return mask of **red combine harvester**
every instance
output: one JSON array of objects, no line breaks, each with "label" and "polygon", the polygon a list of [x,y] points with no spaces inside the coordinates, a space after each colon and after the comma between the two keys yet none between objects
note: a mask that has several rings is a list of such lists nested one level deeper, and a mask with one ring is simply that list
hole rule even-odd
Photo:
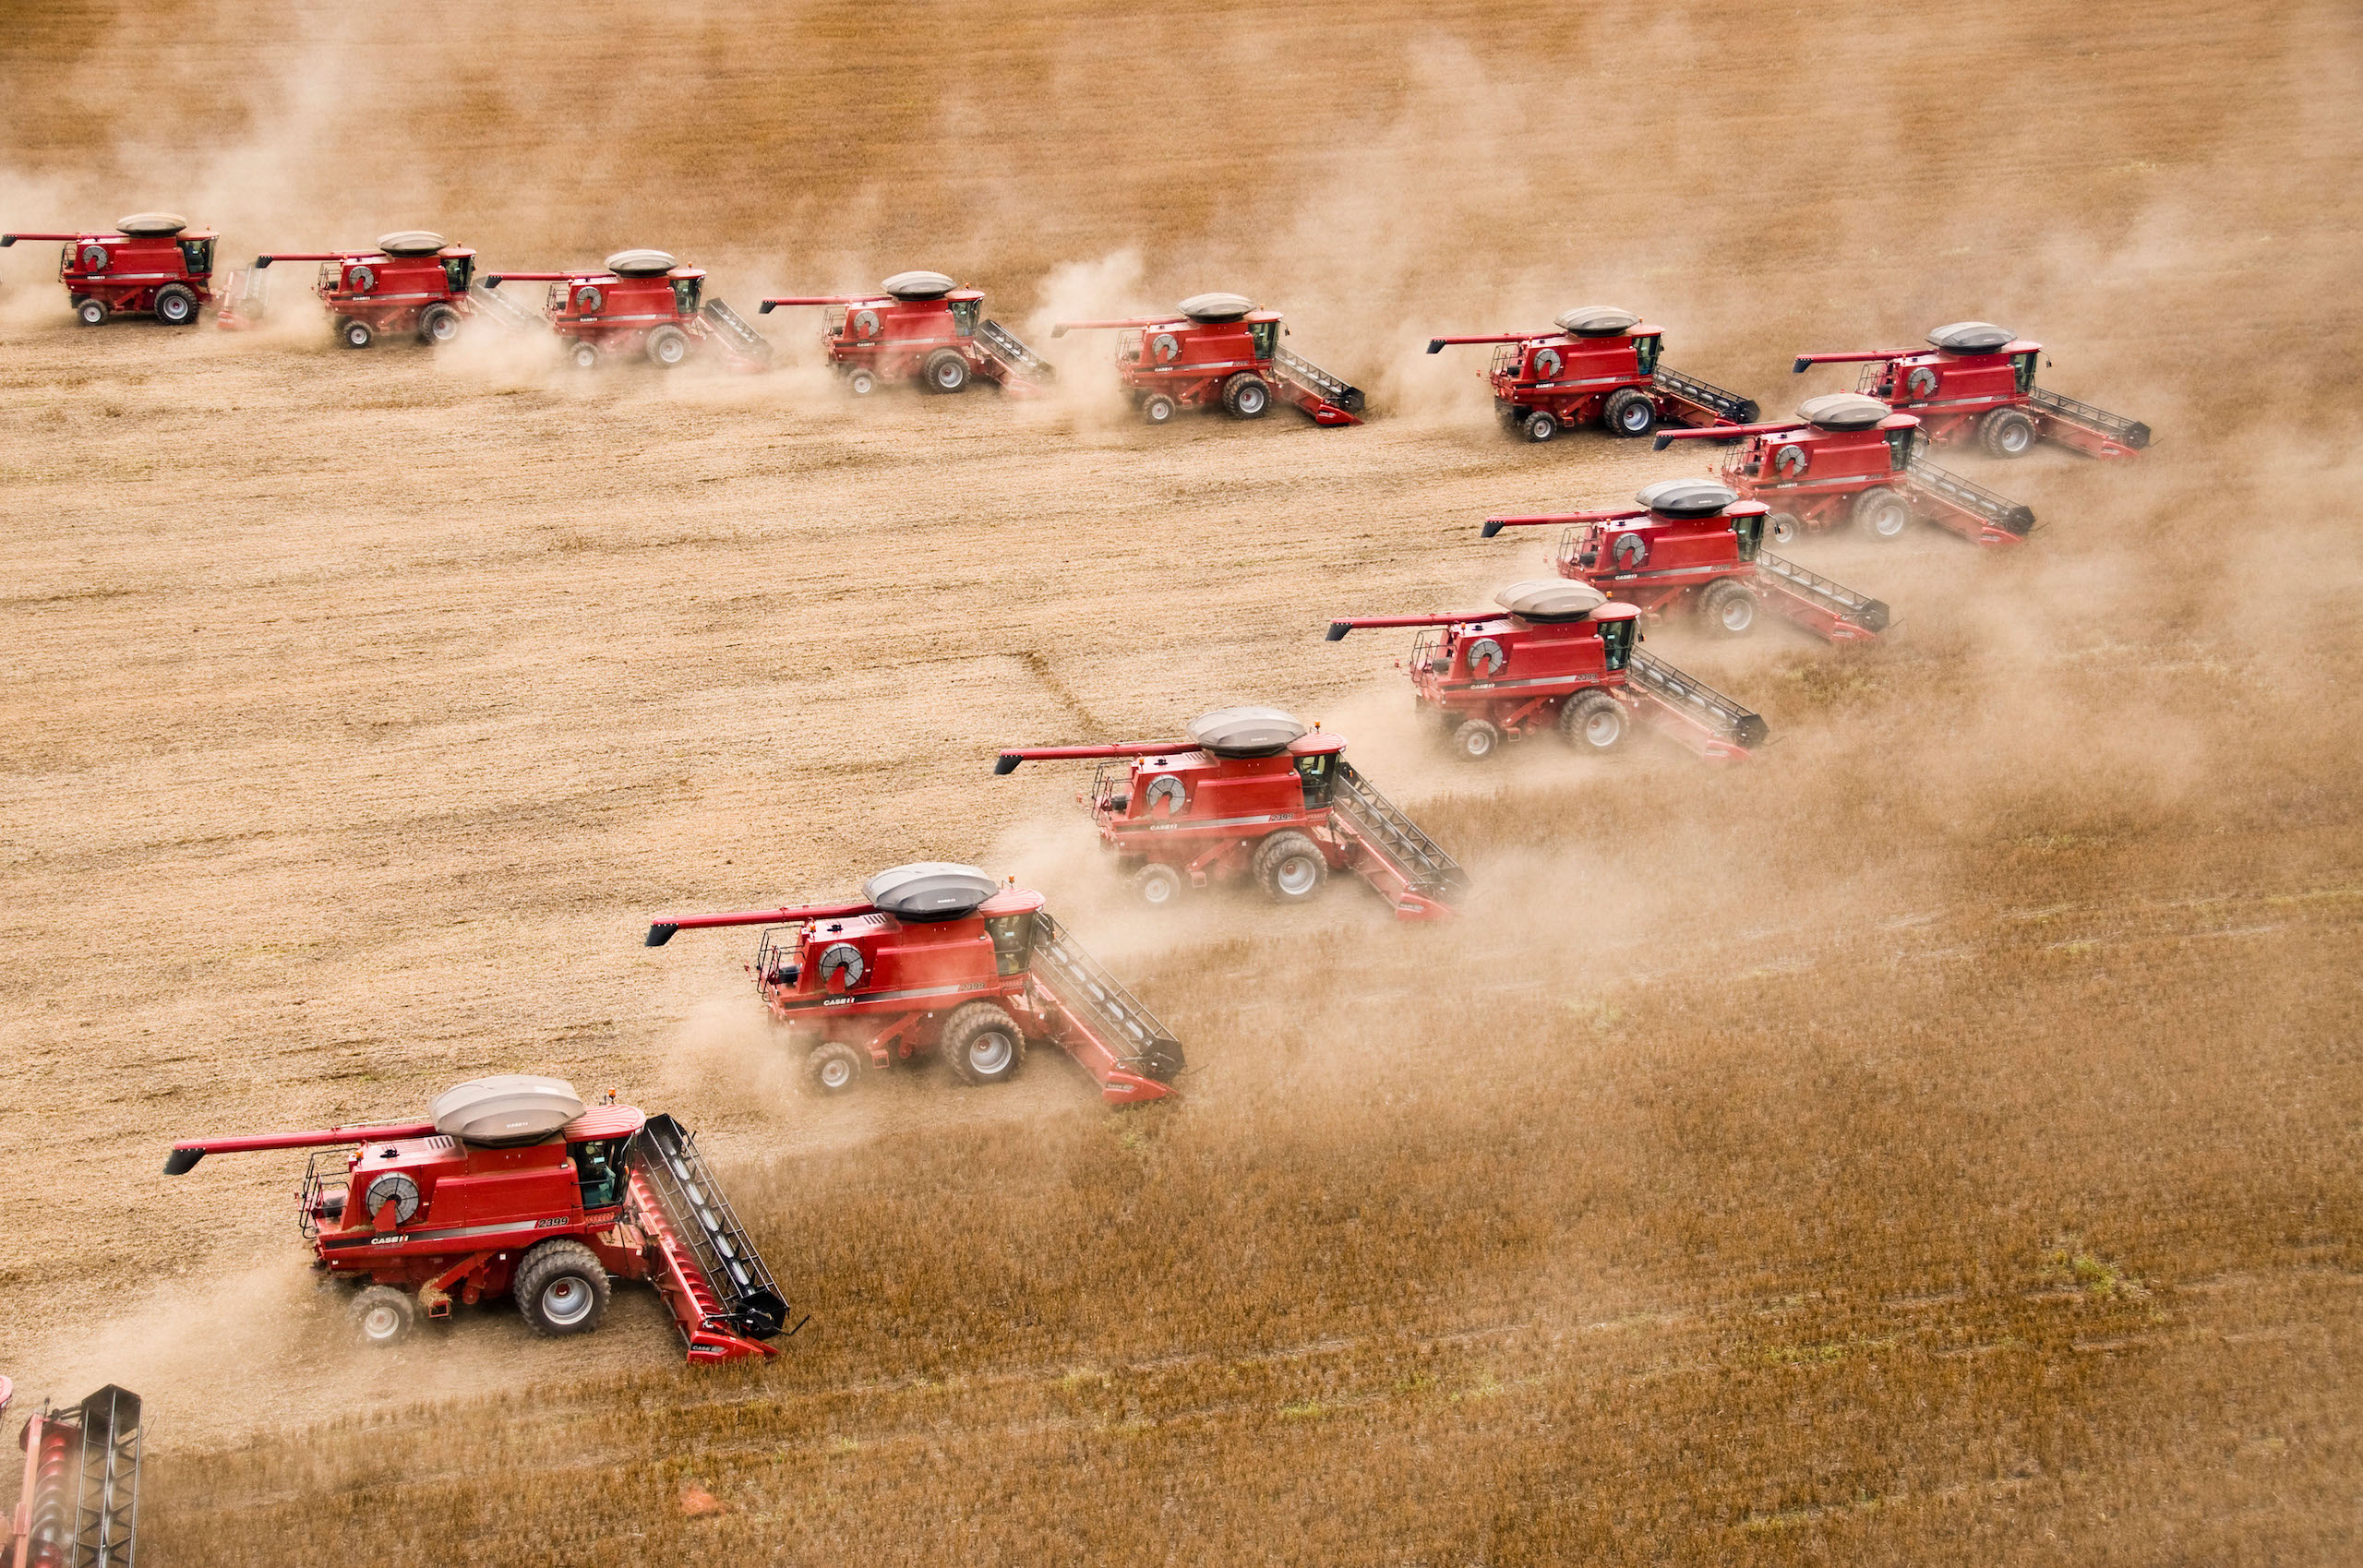
[{"label": "red combine harvester", "polygon": [[365,1343],[389,1345],[410,1334],[417,1318],[446,1319],[454,1306],[509,1295],[536,1332],[558,1337],[596,1329],[609,1301],[609,1276],[650,1281],[676,1318],[692,1363],[772,1355],[788,1312],[786,1303],[683,1127],[672,1118],[611,1103],[586,1107],[565,1082],[512,1074],[462,1083],[435,1099],[429,1121],[178,1142],[166,1162],[165,1175],[184,1175],[208,1153],[314,1148],[297,1199],[298,1224],[327,1275],[356,1286],[350,1314]]},{"label": "red combine harvester", "polygon": [[1907,349],[1799,354],[1792,369],[1799,374],[1814,364],[1867,362],[1856,390],[1921,418],[1923,433],[1932,444],[1949,445],[1974,437],[1990,456],[2022,457],[2042,438],[2095,457],[2127,457],[2147,447],[2152,436],[2146,425],[2035,387],[2034,378],[2042,346],[1990,323],[1961,322],[1937,328],[1926,336],[1933,352]]},{"label": "red combine harvester", "polygon": [[[47,1405],[26,1420],[18,1437],[25,1456],[20,1490],[0,1553],[0,1568],[134,1568],[138,1503],[141,1404],[138,1395],[108,1384],[75,1405],[57,1409]],[[8,1379],[0,1378],[0,1417],[4,1417],[12,1393]]]},{"label": "red combine harvester", "polygon": [[230,302],[215,318],[222,329],[241,329],[258,325],[267,309],[266,271],[278,261],[319,261],[315,291],[333,321],[338,341],[348,348],[365,349],[384,334],[410,334],[430,346],[452,341],[478,306],[471,289],[474,253],[425,231],[404,231],[380,236],[374,250],[269,253],[257,256],[251,272],[231,274],[225,291]]},{"label": "red combine harvester", "polygon": [[1292,403],[1324,426],[1357,425],[1363,407],[1363,393],[1280,345],[1284,327],[1279,313],[1258,308],[1243,295],[1217,293],[1182,300],[1173,315],[1120,320],[1065,322],[1054,326],[1053,338],[1078,329],[1117,329],[1132,334],[1119,340],[1117,361],[1120,380],[1149,424],[1166,424],[1179,408],[1221,408],[1236,419],[1259,419],[1277,399]]},{"label": "red combine harvester", "polygon": [[1409,665],[1418,709],[1439,722],[1458,755],[1475,761],[1492,757],[1505,742],[1554,730],[1581,752],[1608,753],[1621,747],[1634,722],[1643,723],[1709,761],[1740,760],[1769,737],[1763,719],[1637,647],[1638,610],[1580,582],[1552,579],[1513,582],[1495,595],[1499,611],[1332,619],[1325,638],[1335,642],[1357,628],[1428,628],[1414,642]]},{"label": "red combine harvester", "polygon": [[1550,562],[1557,574],[1616,595],[1652,617],[1679,607],[1690,609],[1709,632],[1727,637],[1745,636],[1757,626],[1758,607],[1769,607],[1828,641],[1875,640],[1889,625],[1889,606],[1760,549],[1769,509],[1712,480],[1678,479],[1657,482],[1636,494],[1637,508],[1579,512],[1495,516],[1484,521],[1481,536],[1492,539],[1504,528],[1567,523]]},{"label": "red combine harvester", "polygon": [[1894,413],[1880,400],[1841,391],[1810,399],[1800,405],[1794,421],[1744,425],[1729,431],[1660,431],[1654,445],[1661,451],[1673,441],[1706,436],[1740,436],[1745,443],[1726,458],[1721,476],[1741,497],[1770,507],[1766,524],[1773,543],[1787,545],[1804,531],[1851,524],[1877,540],[1900,538],[1914,517],[1981,545],[2021,544],[2035,524],[2033,510],[1926,461],[1917,415]]},{"label": "red combine harvester", "polygon": [[1503,425],[1534,442],[1549,441],[1563,429],[1595,419],[1612,434],[1631,438],[1648,435],[1663,421],[1705,427],[1746,425],[1758,415],[1756,402],[1659,365],[1663,330],[1616,306],[1595,305],[1568,310],[1556,318],[1557,333],[1505,333],[1431,339],[1426,352],[1435,353],[1450,344],[1498,344],[1488,376]]},{"label": "red combine harvester", "polygon": [[1402,811],[1368,783],[1342,755],[1346,744],[1273,708],[1241,707],[1210,712],[1187,724],[1189,739],[1003,750],[994,767],[1003,776],[1026,760],[1099,760],[1090,790],[1076,798],[1091,814],[1103,849],[1114,856],[1144,904],[1169,906],[1189,887],[1204,887],[1213,880],[1252,877],[1276,903],[1298,903],[1316,894],[1331,870],[1351,870],[1384,895],[1399,918],[1433,918],[1447,916],[1467,887],[1462,868]]},{"label": "red combine harvester", "polygon": [[97,326],[117,314],[148,314],[170,326],[192,326],[214,297],[210,286],[216,234],[207,231],[190,232],[186,219],[169,213],[138,213],[122,220],[114,233],[0,233],[0,248],[25,240],[64,241],[59,271],[78,318],[83,325]]},{"label": "red combine harvester", "polygon": [[1055,1043],[1085,1068],[1111,1104],[1161,1099],[1184,1064],[1181,1044],[1133,995],[1076,945],[1033,891],[1002,885],[975,867],[923,861],[870,878],[860,901],[679,918],[652,924],[645,945],[663,946],[679,930],[751,925],[781,927],[761,938],[753,973],[765,1007],[804,1048],[808,1084],[821,1093],[840,1095],[858,1086],[865,1070],[937,1053],[958,1081],[974,1085],[1004,1083],[1020,1069],[1029,1040]]},{"label": "red combine harvester", "polygon": [[702,298],[705,273],[655,249],[630,249],[607,257],[604,270],[495,273],[484,279],[486,291],[496,291],[510,280],[550,282],[546,306],[550,327],[566,342],[574,363],[585,369],[621,356],[642,354],[662,368],[677,367],[697,352],[714,351],[737,369],[768,369],[772,351],[769,343],[721,300]]},{"label": "red combine harvester", "polygon": [[1054,369],[998,322],[980,318],[982,293],[956,287],[950,276],[930,271],[906,271],[885,280],[878,295],[774,296],[761,301],[759,315],[783,305],[835,307],[822,336],[830,360],[856,395],[869,395],[882,380],[915,382],[937,393],[964,391],[974,377],[984,377],[1013,395],[1032,396],[1053,377]]}]

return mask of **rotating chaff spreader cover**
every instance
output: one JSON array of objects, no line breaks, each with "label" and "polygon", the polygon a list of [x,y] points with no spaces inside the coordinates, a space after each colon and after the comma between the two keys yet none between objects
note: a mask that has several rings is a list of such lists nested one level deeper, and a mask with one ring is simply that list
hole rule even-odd
[{"label": "rotating chaff spreader cover", "polygon": [[1992,322],[1962,321],[1941,326],[1927,333],[1927,341],[1941,351],[1957,354],[1980,354],[1996,353],[2015,340],[2015,333]]},{"label": "rotating chaff spreader cover", "polygon": [[1270,707],[1244,706],[1214,711],[1191,721],[1186,727],[1193,741],[1203,750],[1219,758],[1248,759],[1277,755],[1308,732],[1307,726],[1284,712]]},{"label": "rotating chaff spreader cover", "polygon": [[1523,581],[1508,584],[1497,592],[1494,602],[1505,611],[1527,621],[1542,624],[1579,622],[1609,601],[1605,592],[1581,581],[1554,578]]},{"label": "rotating chaff spreader cover", "polygon": [[438,1132],[480,1146],[499,1147],[530,1144],[549,1137],[582,1113],[584,1105],[570,1083],[561,1080],[530,1075],[498,1075],[464,1082],[438,1095],[429,1107]]},{"label": "rotating chaff spreader cover", "polygon": [[1713,516],[1739,500],[1736,491],[1713,480],[1687,478],[1660,481],[1643,488],[1635,495],[1637,503],[1658,514],[1673,518],[1701,518]]},{"label": "rotating chaff spreader cover", "polygon": [[1862,430],[1875,427],[1894,411],[1880,400],[1852,392],[1834,392],[1805,400],[1796,409],[1797,415],[1818,428],[1836,431]]},{"label": "rotating chaff spreader cover", "polygon": [[864,885],[864,895],[874,907],[905,921],[920,923],[957,919],[970,914],[999,892],[1001,883],[978,868],[957,863],[920,862],[892,868],[874,875]]}]

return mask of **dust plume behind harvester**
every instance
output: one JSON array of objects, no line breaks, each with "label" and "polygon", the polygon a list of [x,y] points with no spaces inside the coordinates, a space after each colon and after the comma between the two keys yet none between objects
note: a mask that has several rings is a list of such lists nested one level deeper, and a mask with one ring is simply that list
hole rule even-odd
[{"label": "dust plume behind harvester", "polygon": [[999,322],[981,317],[982,293],[959,287],[949,275],[914,269],[886,279],[876,294],[773,296],[760,302],[759,315],[785,306],[830,306],[821,337],[830,363],[855,395],[868,395],[884,382],[911,383],[938,393],[960,393],[977,377],[990,381],[1011,395],[1034,396],[1054,377],[1053,368]]},{"label": "dust plume behind harvester", "polygon": [[[23,1458],[20,1484],[5,1540],[0,1540],[0,1568],[134,1568],[138,1507],[142,1406],[138,1395],[109,1384],[70,1406],[43,1406],[27,1417],[18,1437]],[[8,1379],[0,1376],[0,1429],[4,1429],[13,1392]]]},{"label": "dust plume behind harvester", "polygon": [[66,287],[72,310],[84,326],[99,326],[116,315],[149,315],[169,326],[195,325],[203,307],[215,300],[211,283],[216,236],[211,231],[192,230],[186,219],[173,213],[149,212],[124,217],[114,231],[0,233],[0,248],[26,240],[63,241],[58,276]]},{"label": "dust plume behind harvester", "polygon": [[550,285],[544,304],[548,322],[576,365],[587,369],[625,358],[642,357],[663,369],[676,368],[695,355],[714,357],[735,369],[759,371],[770,368],[772,346],[722,300],[704,296],[705,272],[657,249],[622,250],[608,257],[602,269],[558,272],[511,271],[486,275],[483,283],[487,293],[510,281],[544,281]]},{"label": "dust plume behind harvester", "polygon": [[1559,513],[1507,514],[1486,518],[1481,533],[1490,539],[1507,527],[1565,525],[1550,563],[1561,578],[1583,582],[1634,604],[1645,617],[1688,612],[1712,635],[1739,638],[1756,629],[1759,608],[1769,608],[1828,641],[1874,640],[1889,625],[1889,606],[1760,548],[1769,509],[1760,501],[1742,499],[1737,491],[1710,480],[1675,479],[1657,482],[1637,493],[1634,508]]},{"label": "dust plume behind harvester", "polygon": [[1926,335],[1931,350],[1900,349],[1798,354],[1792,366],[1794,374],[1824,363],[1865,363],[1856,390],[1919,418],[1928,442],[1941,447],[1974,439],[1986,453],[2002,459],[2024,456],[2040,441],[2049,441],[2094,457],[2128,457],[2148,447],[2152,436],[2147,425],[2036,387],[2035,375],[2043,346],[1991,323],[1966,321],[1938,327]]},{"label": "dust plume behind harvester", "polygon": [[1154,425],[1165,424],[1181,409],[1221,409],[1235,419],[1260,419],[1277,401],[1292,404],[1325,427],[1360,424],[1364,402],[1361,391],[1289,350],[1280,341],[1286,331],[1281,316],[1237,293],[1209,293],[1183,299],[1170,315],[1109,320],[1062,322],[1053,327],[1053,338],[1075,329],[1118,330],[1116,362],[1120,383],[1144,419]]},{"label": "dust plume behind harvester", "polygon": [[1838,392],[1807,399],[1791,421],[1753,424],[1733,429],[1660,431],[1654,444],[1658,450],[1679,439],[1742,437],[1742,443],[1726,456],[1720,476],[1738,496],[1768,507],[1767,532],[1775,544],[1789,545],[1803,532],[1851,525],[1871,538],[1887,541],[1901,537],[1915,519],[1980,545],[2000,546],[2021,544],[2035,525],[2032,510],[1927,461],[1919,415],[1893,412],[1886,402],[1859,393]]},{"label": "dust plume behind harvester", "polygon": [[297,1221],[321,1271],[354,1288],[348,1311],[364,1343],[391,1345],[412,1335],[420,1317],[440,1321],[455,1308],[509,1296],[537,1333],[560,1337],[595,1330],[608,1304],[611,1276],[651,1283],[678,1324],[692,1363],[770,1356],[789,1313],[786,1302],[696,1148],[693,1135],[672,1118],[610,1102],[586,1107],[569,1083],[551,1078],[509,1075],[468,1081],[436,1097],[427,1120],[177,1142],[164,1167],[165,1175],[183,1176],[209,1154],[296,1149],[315,1150],[296,1195]]},{"label": "dust plume behind harvester", "polygon": [[1664,422],[1705,427],[1744,425],[1757,417],[1756,402],[1661,365],[1663,330],[1616,306],[1589,305],[1565,312],[1555,320],[1556,330],[1441,337],[1429,340],[1429,354],[1459,343],[1497,345],[1487,374],[1498,417],[1505,428],[1535,443],[1551,440],[1563,430],[1595,421],[1613,435],[1627,437],[1646,437]]},{"label": "dust plume behind harvester", "polygon": [[[234,330],[258,326],[268,313],[269,269],[282,261],[318,261],[314,287],[342,346],[361,350],[386,337],[411,336],[430,347],[455,340],[468,320],[485,310],[486,291],[473,286],[475,252],[426,231],[401,231],[382,235],[372,248],[340,251],[277,252],[258,255],[250,270],[231,272],[224,281],[225,305],[215,319],[219,328]],[[505,325],[515,325],[514,318],[495,309],[491,315]]]},{"label": "dust plume behind harvester", "polygon": [[1347,761],[1344,740],[1269,707],[1240,707],[1207,712],[1187,724],[1188,739],[1003,749],[994,768],[1002,776],[1027,760],[1097,760],[1091,787],[1075,797],[1090,815],[1101,844],[1145,904],[1169,907],[1187,890],[1223,880],[1253,880],[1275,903],[1294,904],[1314,896],[1333,871],[1350,871],[1376,890],[1402,919],[1448,916],[1467,887],[1458,863]]}]

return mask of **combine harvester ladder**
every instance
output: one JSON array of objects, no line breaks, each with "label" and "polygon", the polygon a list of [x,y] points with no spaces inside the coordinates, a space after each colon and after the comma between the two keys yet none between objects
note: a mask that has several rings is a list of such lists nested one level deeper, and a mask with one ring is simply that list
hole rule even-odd
[{"label": "combine harvester ladder", "polygon": [[975,335],[990,357],[999,362],[1008,374],[1038,382],[1047,382],[1054,378],[1056,369],[995,320],[988,318],[981,323]]},{"label": "combine harvester ladder", "polygon": [[1756,582],[1768,604],[1828,641],[1872,640],[1889,625],[1889,606],[1768,552],[1757,554]]},{"label": "combine harvester ladder", "polygon": [[1651,375],[1656,393],[1705,416],[1704,423],[1709,425],[1720,423],[1748,425],[1756,423],[1760,413],[1756,401],[1666,367],[1658,367]]},{"label": "combine harvester ladder", "polygon": [[1282,391],[1321,424],[1328,425],[1358,423],[1365,401],[1361,391],[1282,346],[1274,350],[1273,365]]},{"label": "combine harvester ladder", "polygon": [[2040,388],[2030,388],[2027,397],[2040,434],[2045,438],[2093,456],[2124,456],[2146,448],[2152,437],[2147,425]]},{"label": "combine harvester ladder", "polygon": [[705,300],[702,306],[700,314],[716,329],[723,339],[741,357],[768,365],[774,354],[773,346],[725,302],[718,298]]},{"label": "combine harvester ladder", "polygon": [[1116,979],[1070,939],[1047,910],[1037,911],[1033,966],[1038,987],[1052,1006],[1044,1010],[1058,1026],[1053,1038],[1100,1083],[1105,1099],[1120,1104],[1156,1096],[1185,1065],[1182,1047],[1170,1032]]},{"label": "combine harvester ladder", "polygon": [[1903,487],[1923,517],[1973,542],[1983,542],[1996,533],[2022,540],[2035,526],[2032,509],[1925,461],[1915,453],[1908,465]]},{"label": "combine harvester ladder", "polygon": [[1343,756],[1338,756],[1333,788],[1331,827],[1349,846],[1352,868],[1388,899],[1399,916],[1433,916],[1450,913],[1450,904],[1465,891],[1468,878],[1459,865],[1404,812],[1372,785]]},{"label": "combine harvester ladder", "polygon": [[1738,760],[1769,738],[1769,727],[1760,716],[1665,663],[1636,648],[1628,657],[1626,690],[1641,698],[1643,718],[1662,734],[1709,760]]},{"label": "combine harvester ladder", "polygon": [[690,1362],[717,1361],[752,1354],[774,1357],[778,1351],[765,1341],[782,1331],[789,1311],[786,1300],[694,1145],[694,1137],[668,1114],[651,1116],[625,1150],[632,1220],[656,1248],[659,1266],[652,1277],[684,1335]]},{"label": "combine harvester ladder", "polygon": [[480,282],[472,282],[467,295],[479,313],[509,330],[525,332],[546,329],[548,324],[544,317]]}]

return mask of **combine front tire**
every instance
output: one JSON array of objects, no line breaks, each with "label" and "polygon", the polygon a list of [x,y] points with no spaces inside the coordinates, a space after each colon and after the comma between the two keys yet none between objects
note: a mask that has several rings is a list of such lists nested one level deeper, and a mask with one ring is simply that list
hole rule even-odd
[{"label": "combine front tire", "polygon": [[1005,1082],[1015,1074],[1024,1054],[1024,1034],[1005,1010],[991,1001],[967,1002],[953,1013],[943,1028],[939,1050],[954,1075],[966,1084],[983,1085]]},{"label": "combine front tire", "polygon": [[933,352],[924,363],[923,380],[930,390],[944,394],[954,394],[964,391],[970,380],[970,367],[967,362],[956,350],[945,348]]},{"label": "combine front tire", "polygon": [[558,1239],[543,1242],[529,1251],[516,1272],[510,1290],[522,1313],[535,1331],[546,1336],[562,1336],[590,1332],[598,1327],[609,1301],[610,1287],[606,1270],[591,1249],[579,1241]]},{"label": "combine front tire", "polygon": [[449,305],[438,302],[425,306],[418,318],[416,329],[419,341],[431,347],[453,341],[461,329],[461,319],[457,312]]},{"label": "combine front tire", "polygon": [[367,323],[357,319],[348,318],[340,323],[339,339],[345,347],[355,350],[367,349],[374,341],[374,332]]},{"label": "combine front tire", "polygon": [[670,369],[678,367],[689,357],[691,344],[688,335],[677,327],[666,325],[654,329],[645,340],[643,347],[648,358],[660,368]]},{"label": "combine front tire", "polygon": [[1602,406],[1602,425],[1614,436],[1630,438],[1648,436],[1655,429],[1658,420],[1655,405],[1648,394],[1629,386],[1611,394]]},{"label": "combine front tire", "polygon": [[2038,437],[2034,425],[2029,416],[2015,407],[2002,407],[1990,412],[1979,424],[1979,440],[1987,453],[1997,458],[2018,458],[2032,450]]},{"label": "combine front tire", "polygon": [[1757,604],[1754,595],[1742,582],[1727,578],[1709,584],[1700,597],[1697,607],[1700,617],[1708,631],[1721,636],[1733,638],[1744,636],[1752,630],[1757,618]]},{"label": "combine front tire", "polygon": [[1523,434],[1529,442],[1539,444],[1550,441],[1557,434],[1559,426],[1556,417],[1547,411],[1536,410],[1526,416],[1522,425]]},{"label": "combine front tire", "polygon": [[88,327],[95,327],[104,323],[110,313],[109,307],[104,301],[90,297],[85,297],[75,303],[75,313],[79,323]]},{"label": "combine front tire", "polygon": [[1319,892],[1327,875],[1328,865],[1319,847],[1301,832],[1285,832],[1271,835],[1259,845],[1253,859],[1253,877],[1274,902],[1283,904],[1301,903]]},{"label": "combine front tire", "polygon": [[1170,421],[1176,411],[1176,405],[1170,396],[1160,393],[1152,393],[1141,401],[1140,409],[1145,421],[1154,425],[1160,425]]},{"label": "combine front tire", "polygon": [[198,300],[192,291],[181,283],[168,283],[158,290],[154,299],[154,314],[159,320],[169,326],[186,326],[194,324],[198,318],[199,308]]},{"label": "combine front tire", "polygon": [[1452,744],[1456,751],[1463,758],[1469,760],[1483,760],[1491,758],[1498,748],[1502,736],[1499,727],[1481,718],[1471,718],[1459,724],[1453,734]]},{"label": "combine front tire", "polygon": [[1886,488],[1872,488],[1862,493],[1853,503],[1851,516],[1858,528],[1868,536],[1882,541],[1893,541],[1908,530],[1912,516],[1910,505],[1903,497]]},{"label": "combine front tire", "polygon": [[1132,878],[1133,892],[1142,904],[1152,908],[1169,908],[1178,903],[1185,891],[1186,884],[1181,873],[1172,866],[1152,863],[1141,868]]},{"label": "combine front tire", "polygon": [[1562,736],[1573,746],[1586,753],[1604,753],[1613,751],[1623,740],[1627,729],[1626,716],[1621,705],[1604,691],[1591,690],[1576,694],[1561,707],[1557,722]]},{"label": "combine front tire", "polygon": [[359,1291],[350,1303],[349,1313],[361,1342],[373,1347],[391,1346],[408,1335],[415,1325],[416,1309],[414,1299],[407,1292],[393,1287],[374,1284]]},{"label": "combine front tire", "polygon": [[1221,396],[1224,408],[1233,418],[1250,420],[1261,417],[1268,409],[1271,390],[1263,380],[1252,372],[1241,372],[1230,377],[1223,386]]},{"label": "combine front tire", "polygon": [[810,1090],[823,1096],[849,1094],[859,1086],[862,1073],[869,1062],[866,1054],[851,1044],[840,1041],[824,1043],[812,1048],[807,1056],[805,1066],[805,1083]]}]

